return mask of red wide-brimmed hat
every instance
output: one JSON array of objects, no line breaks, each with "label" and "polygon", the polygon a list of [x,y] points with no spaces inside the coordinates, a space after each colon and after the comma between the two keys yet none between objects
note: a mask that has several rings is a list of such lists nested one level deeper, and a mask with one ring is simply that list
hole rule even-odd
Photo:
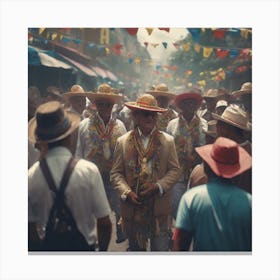
[{"label": "red wide-brimmed hat", "polygon": [[252,167],[252,159],[248,152],[243,148],[238,145],[235,141],[223,137],[219,137],[213,144],[206,145],[199,147],[195,148],[196,151],[204,161],[208,164],[211,169],[217,176],[225,178],[232,178],[244,172]]},{"label": "red wide-brimmed hat", "polygon": [[158,106],[157,101],[153,95],[149,94],[143,94],[138,97],[136,102],[126,102],[125,105],[127,107],[133,111],[140,110],[155,112],[159,112],[162,113],[167,111],[167,109],[162,108]]},{"label": "red wide-brimmed hat", "polygon": [[200,106],[203,100],[202,95],[201,97],[202,93],[199,89],[191,89],[186,92],[178,95],[177,95],[174,100],[174,105],[178,108],[180,108],[180,104],[182,100],[189,99],[193,99],[197,100],[198,104],[198,108]]}]

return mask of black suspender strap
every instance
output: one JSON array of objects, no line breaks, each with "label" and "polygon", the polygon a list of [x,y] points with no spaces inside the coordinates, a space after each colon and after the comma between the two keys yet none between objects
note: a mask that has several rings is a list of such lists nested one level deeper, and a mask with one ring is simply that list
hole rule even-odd
[{"label": "black suspender strap", "polygon": [[55,184],[54,180],[46,160],[44,157],[40,162],[40,166],[43,173],[45,177],[50,189],[56,194],[57,198],[62,198],[67,185],[70,178],[72,172],[75,166],[78,161],[78,159],[71,157],[64,172],[60,185],[60,187],[58,190]]}]

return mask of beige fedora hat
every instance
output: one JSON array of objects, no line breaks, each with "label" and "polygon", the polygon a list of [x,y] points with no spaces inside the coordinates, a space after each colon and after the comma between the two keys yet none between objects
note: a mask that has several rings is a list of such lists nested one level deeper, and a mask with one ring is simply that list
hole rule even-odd
[{"label": "beige fedora hat", "polygon": [[247,82],[243,83],[240,89],[241,90],[233,91],[231,95],[234,98],[236,98],[242,95],[248,94],[252,94],[252,83],[250,82]]},{"label": "beige fedora hat", "polygon": [[251,129],[251,124],[249,121],[247,113],[237,105],[232,105],[228,106],[222,114],[223,115],[217,115],[219,114],[212,113],[212,115],[215,120],[219,120],[229,124],[236,127],[240,128],[243,130],[250,131]]},{"label": "beige fedora hat", "polygon": [[40,143],[42,142],[51,143],[65,138],[73,132],[79,126],[80,122],[80,116],[76,113],[64,109],[63,104],[57,101],[51,101],[41,104],[37,109],[35,115],[28,123],[28,136],[29,140],[33,143]]}]

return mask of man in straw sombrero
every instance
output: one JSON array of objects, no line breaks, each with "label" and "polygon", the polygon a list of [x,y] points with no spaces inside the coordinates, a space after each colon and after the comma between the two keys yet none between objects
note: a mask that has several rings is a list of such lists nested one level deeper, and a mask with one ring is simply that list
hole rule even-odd
[{"label": "man in straw sombrero", "polygon": [[[37,108],[35,116],[29,121],[28,128],[28,139],[33,143],[43,143],[48,146],[48,150],[43,160],[35,162],[28,170],[28,232],[29,250],[59,250],[67,251],[72,250],[76,251],[93,250],[97,241],[96,230],[98,234],[98,238],[99,250],[107,250],[111,234],[111,222],[109,216],[111,210],[106,195],[102,179],[96,165],[88,161],[81,159],[76,163],[69,180],[64,193],[65,201],[71,212],[78,229],[83,238],[71,240],[67,243],[65,238],[58,244],[54,244],[46,243],[48,239],[44,237],[45,232],[39,237],[36,228],[44,228],[47,226],[49,217],[54,201],[54,196],[47,179],[51,180],[52,177],[56,189],[60,189],[62,178],[68,165],[73,157],[70,151],[72,133],[78,128],[80,121],[80,116],[76,113],[65,110],[60,102],[53,101],[42,104]],[[43,165],[48,167],[50,174],[45,176]],[[43,247],[39,247],[40,243],[42,237],[43,241]],[[46,232],[48,237],[48,226]]]},{"label": "man in straw sombrero", "polygon": [[144,251],[148,250],[148,243],[150,240],[150,251],[169,251],[170,232],[172,223],[172,197],[171,189],[180,176],[180,170],[173,137],[157,129],[156,124],[158,114],[167,110],[159,107],[155,98],[149,94],[143,94],[137,98],[137,102],[126,102],[124,105],[131,109],[135,125],[135,128],[119,138],[117,141],[113,166],[111,172],[111,181],[113,185],[118,191],[121,197],[121,206],[122,226],[128,238],[130,251]]},{"label": "man in straw sombrero", "polygon": [[[71,87],[70,91],[63,93],[62,96],[65,102],[65,107],[69,110],[76,112],[80,115],[81,121],[84,117],[83,116],[83,111],[85,110],[86,104],[86,93],[83,88],[82,86],[76,84]],[[72,137],[73,141],[72,142],[71,151],[74,155],[76,150],[77,144],[78,130],[75,130]]]},{"label": "man in straw sombrero", "polygon": [[201,118],[197,116],[197,111],[202,102],[201,91],[196,88],[192,88],[181,94],[178,94],[174,100],[174,103],[180,112],[178,117],[170,121],[167,127],[167,132],[174,137],[174,139],[182,173],[182,177],[177,182],[172,190],[173,194],[173,216],[175,220],[179,202],[181,197],[186,190],[187,182],[192,168],[201,161],[195,152],[194,148],[205,144],[205,135],[203,132],[203,127],[204,123]]},{"label": "man in straw sombrero", "polygon": [[102,176],[106,193],[112,209],[115,213],[116,217],[117,237],[116,243],[124,241],[120,226],[118,225],[119,217],[119,199],[118,194],[111,186],[109,178],[109,173],[111,169],[113,160],[113,153],[115,148],[116,140],[122,135],[126,133],[125,127],[122,121],[113,117],[112,112],[113,106],[118,103],[123,99],[123,95],[116,94],[114,89],[107,84],[101,84],[96,91],[90,93],[86,93],[87,98],[96,106],[96,111],[87,118],[82,121],[79,127],[76,154],[77,157],[83,158],[93,162],[97,165]]},{"label": "man in straw sombrero", "polygon": [[178,116],[177,112],[170,108],[169,106],[170,104],[176,96],[174,93],[170,92],[166,84],[162,83],[157,85],[154,89],[148,90],[145,92],[154,96],[157,101],[158,105],[162,108],[168,109],[157,116],[157,127],[159,130],[166,131],[167,126],[170,120],[174,119]]},{"label": "man in straw sombrero", "polygon": [[251,195],[235,185],[232,179],[250,169],[252,164],[251,156],[241,147],[235,141],[222,137],[218,137],[214,143],[196,148],[197,153],[203,159],[206,173],[208,177],[208,183],[192,188],[184,194],[180,202],[176,222],[176,228],[173,235],[174,247],[174,251],[189,251],[192,239],[193,241],[193,251],[252,251],[252,199]]}]

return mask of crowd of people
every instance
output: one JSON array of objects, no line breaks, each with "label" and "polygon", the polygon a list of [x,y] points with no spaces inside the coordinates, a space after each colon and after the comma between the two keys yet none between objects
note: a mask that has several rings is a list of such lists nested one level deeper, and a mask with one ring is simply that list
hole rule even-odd
[{"label": "crowd of people", "polygon": [[[246,82],[236,91],[230,92],[223,88],[203,90],[196,88],[191,88],[180,94],[175,94],[163,83],[156,85],[140,94],[136,100],[130,100],[121,92],[107,84],[101,84],[96,90],[87,92],[79,85],[73,85],[69,92],[59,93],[52,86],[43,100],[35,87],[29,87],[28,112],[28,235],[29,251],[46,251],[51,249],[45,246],[46,230],[53,207],[55,197],[50,185],[60,188],[67,169],[73,159],[77,161],[70,174],[64,192],[65,202],[72,214],[78,230],[86,241],[86,248],[79,244],[73,249],[74,241],[62,248],[51,250],[100,251],[107,251],[114,227],[116,244],[127,242],[126,251],[252,251],[252,136],[252,83]],[[43,165],[47,165],[50,172],[46,175]],[[112,212],[114,216],[114,224],[111,218]]]}]

